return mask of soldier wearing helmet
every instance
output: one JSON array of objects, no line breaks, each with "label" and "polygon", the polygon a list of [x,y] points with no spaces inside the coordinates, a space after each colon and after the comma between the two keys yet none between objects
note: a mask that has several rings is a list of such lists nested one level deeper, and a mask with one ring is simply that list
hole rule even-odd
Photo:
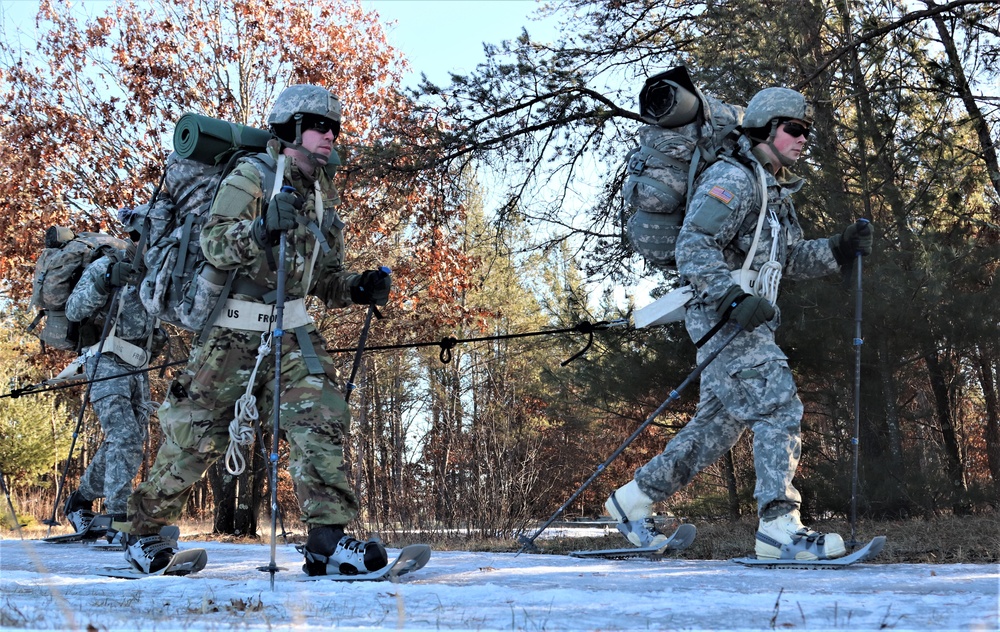
[{"label": "soldier wearing helmet", "polygon": [[[121,546],[122,533],[108,526],[124,520],[133,481],[142,463],[150,413],[155,408],[150,401],[150,387],[147,375],[143,370],[166,344],[166,336],[141,303],[131,262],[135,254],[135,244],[130,244],[126,249],[108,251],[86,267],[66,301],[66,316],[69,321],[79,323],[98,317],[112,321],[102,341],[83,350],[81,357],[87,378],[93,381],[88,398],[104,432],[104,439],[80,480],[80,486],[68,496],[63,510],[71,525],[87,540],[105,536],[110,544]],[[142,227],[145,206],[137,210],[122,208],[117,216],[135,242]],[[104,498],[104,515],[99,520],[93,510],[93,500]]]},{"label": "soldier wearing helmet", "polygon": [[[293,149],[293,154],[308,161],[312,169],[330,164],[332,156],[334,166],[339,163],[333,149],[333,142],[339,137],[342,112],[340,103],[337,97],[322,87],[309,85],[293,85],[284,90],[277,99],[267,119],[268,126],[286,149]],[[311,130],[319,131],[322,136],[331,135],[328,143],[323,139],[303,133]]]},{"label": "soldier wearing helmet", "polygon": [[856,256],[871,254],[872,227],[862,219],[830,238],[806,239],[790,197],[805,183],[789,169],[802,155],[814,121],[813,107],[799,91],[777,87],[758,91],[744,110],[738,156],[727,156],[708,167],[697,179],[676,244],[676,258],[682,281],[691,287],[693,297],[686,306],[685,323],[701,361],[719,348],[725,335],[714,335],[730,320],[743,329],[701,373],[700,401],[694,418],[666,445],[665,450],[636,471],[633,480],[614,492],[605,505],[610,514],[619,521],[619,528],[636,546],[657,546],[668,540],[652,523],[653,503],[665,500],[692,480],[695,475],[730,450],[745,430],[753,430],[759,524],[754,546],[758,558],[822,559],[840,557],[847,551],[840,535],[815,533],[802,525],[799,512],[801,496],[792,483],[801,450],[800,427],[803,410],[785,354],[775,343],[775,333],[780,321],[776,301],[781,277],[797,280],[817,278],[851,266]]},{"label": "soldier wearing helmet", "polygon": [[[149,476],[128,501],[131,532],[125,558],[143,572],[153,572],[167,564],[177,545],[156,535],[160,526],[179,516],[191,488],[225,452],[227,468],[238,468],[229,427],[252,403],[254,418],[273,419],[274,406],[281,406],[281,430],[290,445],[290,467],[303,520],[309,527],[304,570],[308,575],[372,572],[387,564],[386,548],[376,539],[362,543],[344,532],[357,515],[359,503],[344,467],[344,443],[349,431],[349,410],[335,364],[303,301],[308,295],[317,296],[328,309],[344,308],[352,304],[385,305],[391,285],[388,275],[375,269],[356,274],[344,268],[344,223],[335,209],[340,200],[332,179],[338,162],[334,146],[340,129],[341,105],[332,93],[320,86],[292,85],[279,95],[267,119],[275,138],[268,146],[268,156],[242,160],[222,182],[199,239],[207,261],[220,270],[236,270],[229,299],[211,327],[198,338],[186,370],[175,379],[158,414],[165,438]],[[285,276],[280,394],[273,394],[275,359],[262,344],[273,332],[279,269]],[[283,235],[286,248],[278,248]]]}]

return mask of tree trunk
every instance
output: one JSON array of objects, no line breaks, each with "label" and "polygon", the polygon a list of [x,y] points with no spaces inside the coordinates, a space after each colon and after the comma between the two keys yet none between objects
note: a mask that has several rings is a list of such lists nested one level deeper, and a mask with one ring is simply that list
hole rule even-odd
[{"label": "tree trunk", "polygon": [[878,345],[878,368],[882,386],[883,407],[885,414],[885,421],[888,434],[890,458],[894,474],[899,480],[905,479],[905,463],[903,458],[902,435],[897,406],[898,397],[887,336],[881,336]]},{"label": "tree trunk", "polygon": [[[977,103],[964,70],[961,57],[952,34],[941,14],[932,17],[947,57],[952,86],[962,101],[971,119],[978,140],[982,158],[987,168],[988,175],[996,193],[1000,195],[1000,164],[996,149],[996,144],[991,137],[988,123]],[[935,3],[925,1],[929,8]]]},{"label": "tree trunk", "polygon": [[[267,476],[267,461],[260,453],[260,446],[256,445],[241,447],[247,462],[246,469],[237,477],[226,471],[225,460],[221,459],[208,470],[208,477],[215,502],[213,525],[213,533],[243,536],[257,536],[258,518],[264,495],[264,486]],[[265,440],[269,452],[271,445],[265,432]]]},{"label": "tree trunk", "polygon": [[213,526],[213,533],[228,534],[233,534],[235,527],[235,513],[237,478],[226,471],[224,461],[220,460],[208,469],[208,477],[212,490],[215,503],[215,508]]},{"label": "tree trunk", "polygon": [[963,501],[967,486],[958,435],[955,426],[951,408],[948,385],[943,366],[936,349],[924,354],[935,404],[935,409],[945,449],[947,475],[952,489],[952,505],[956,515],[968,512]]},{"label": "tree trunk", "polygon": [[[239,481],[234,511],[233,534],[254,537],[258,536],[258,519],[262,502],[265,497],[265,482],[267,478],[267,460],[262,457],[259,446],[251,446],[245,449],[253,451],[245,455],[247,459],[247,468],[239,477]],[[270,495],[270,489],[266,489],[266,494]]]},{"label": "tree trunk", "polygon": [[984,395],[986,419],[985,439],[987,459],[987,465],[992,478],[995,498],[1000,499],[1000,418],[1000,402],[998,402],[996,373],[989,359],[981,353],[978,362],[978,375]]},{"label": "tree trunk", "polygon": [[723,461],[723,468],[727,491],[729,515],[732,520],[738,520],[741,515],[737,482],[735,471],[735,463],[732,448],[725,453]]}]

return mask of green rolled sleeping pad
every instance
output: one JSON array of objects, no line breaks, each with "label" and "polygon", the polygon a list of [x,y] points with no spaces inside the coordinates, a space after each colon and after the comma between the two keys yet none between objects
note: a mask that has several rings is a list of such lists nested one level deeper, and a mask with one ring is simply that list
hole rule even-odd
[{"label": "green rolled sleeping pad", "polygon": [[240,149],[257,153],[266,151],[266,144],[272,137],[271,132],[194,113],[184,113],[176,124],[173,138],[174,150],[179,157],[210,165],[217,165],[227,160],[233,152]]}]

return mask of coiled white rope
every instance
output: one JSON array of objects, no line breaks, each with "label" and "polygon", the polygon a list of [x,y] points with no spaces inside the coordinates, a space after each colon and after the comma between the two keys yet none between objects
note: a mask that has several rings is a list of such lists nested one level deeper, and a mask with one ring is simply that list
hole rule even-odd
[{"label": "coiled white rope", "polygon": [[779,243],[779,237],[780,223],[774,210],[768,209],[768,220],[772,236],[772,240],[769,260],[762,266],[758,273],[757,288],[760,296],[767,299],[772,305],[776,304],[779,287],[782,275],[782,267],[778,260],[777,251]]},{"label": "coiled white rope", "polygon": [[227,472],[233,475],[241,475],[246,468],[246,461],[239,447],[252,444],[254,437],[254,424],[259,419],[259,414],[256,404],[256,398],[252,393],[255,383],[256,374],[263,360],[271,352],[271,332],[263,332],[261,336],[261,343],[258,348],[258,352],[254,368],[249,377],[245,393],[238,399],[234,406],[234,418],[229,425],[229,431],[230,441],[226,451],[226,458],[225,463]]}]

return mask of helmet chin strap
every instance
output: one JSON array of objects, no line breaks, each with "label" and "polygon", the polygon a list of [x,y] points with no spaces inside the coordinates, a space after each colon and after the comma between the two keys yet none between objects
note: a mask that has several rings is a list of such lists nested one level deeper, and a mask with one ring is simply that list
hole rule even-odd
[{"label": "helmet chin strap", "polygon": [[314,152],[305,149],[302,143],[302,114],[296,114],[294,118],[296,125],[296,134],[294,143],[288,143],[282,140],[282,145],[291,148],[295,150],[305,157],[312,169],[313,173],[317,170],[325,167],[329,160]]},{"label": "helmet chin strap", "polygon": [[771,128],[766,144],[784,167],[790,167],[795,164],[796,160],[788,157],[778,150],[774,143],[776,136],[779,123],[776,119],[771,124]]}]

